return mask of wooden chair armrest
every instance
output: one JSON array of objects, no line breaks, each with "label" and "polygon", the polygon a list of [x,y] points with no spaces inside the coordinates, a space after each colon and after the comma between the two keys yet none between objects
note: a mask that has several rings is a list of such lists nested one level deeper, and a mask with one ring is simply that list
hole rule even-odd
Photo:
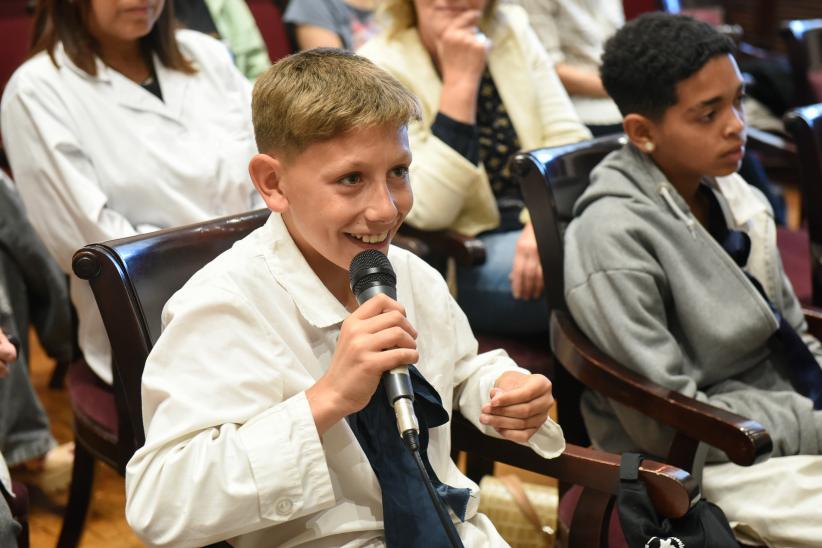
[{"label": "wooden chair armrest", "polygon": [[452,257],[459,266],[476,266],[484,263],[486,258],[485,247],[480,239],[463,235],[451,230],[443,230],[431,231],[421,230],[405,224],[400,227],[399,235],[416,239],[424,243],[429,249],[432,254],[443,257]]},{"label": "wooden chair armrest", "polygon": [[[560,481],[577,485],[611,495],[617,494],[620,456],[568,444],[561,455],[552,459],[544,459],[527,446],[484,435],[458,413],[452,417],[452,441],[454,448],[476,454],[499,462],[556,478]],[[670,465],[645,459],[640,466],[640,477],[645,483],[655,507],[660,514],[674,518],[681,517],[700,497],[698,481],[685,471]]]},{"label": "wooden chair armrest", "polygon": [[808,332],[813,335],[818,339],[822,340],[822,309],[811,307],[803,307],[803,311],[808,328]]},{"label": "wooden chair armrest", "polygon": [[431,249],[423,240],[403,234],[397,233],[394,237],[391,243],[412,253],[424,259],[428,258],[431,254]]},{"label": "wooden chair armrest", "polygon": [[757,422],[662,387],[635,373],[613,360],[587,339],[566,312],[554,310],[551,320],[551,346],[558,360],[570,373],[584,385],[600,393],[661,422],[692,439],[705,442],[724,451],[732,462],[744,466],[751,465],[766,459],[771,453],[772,443],[769,435],[762,425]]}]

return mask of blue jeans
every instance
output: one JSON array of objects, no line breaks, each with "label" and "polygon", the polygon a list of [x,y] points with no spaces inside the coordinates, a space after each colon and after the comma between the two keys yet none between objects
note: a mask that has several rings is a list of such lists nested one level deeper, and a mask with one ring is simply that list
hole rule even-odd
[{"label": "blue jeans", "polygon": [[48,417],[30,382],[25,353],[21,350],[18,360],[9,366],[9,374],[0,381],[0,449],[8,465],[12,466],[31,459],[44,455],[57,444],[50,432]]},{"label": "blue jeans", "polygon": [[512,269],[515,246],[521,230],[488,233],[477,236],[485,244],[486,254],[486,263],[475,267],[459,267],[457,275],[457,300],[475,331],[508,335],[526,335],[548,331],[549,319],[547,304],[543,297],[533,300],[518,300],[513,297],[509,275]]}]

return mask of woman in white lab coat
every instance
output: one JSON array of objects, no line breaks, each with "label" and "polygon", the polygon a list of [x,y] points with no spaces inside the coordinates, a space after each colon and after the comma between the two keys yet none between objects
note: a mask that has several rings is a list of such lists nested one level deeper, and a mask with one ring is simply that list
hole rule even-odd
[{"label": "woman in white lab coat", "polygon": [[[11,166],[31,222],[62,269],[70,274],[72,254],[85,244],[245,211],[257,206],[247,170],[248,159],[256,152],[250,110],[250,83],[235,69],[228,51],[219,41],[193,31],[175,31],[170,3],[164,6],[164,0],[38,0],[31,57],[13,74],[2,97],[2,137]],[[88,365],[104,380],[111,383],[110,347],[88,284],[72,277],[71,294],[79,316],[79,341]]]}]

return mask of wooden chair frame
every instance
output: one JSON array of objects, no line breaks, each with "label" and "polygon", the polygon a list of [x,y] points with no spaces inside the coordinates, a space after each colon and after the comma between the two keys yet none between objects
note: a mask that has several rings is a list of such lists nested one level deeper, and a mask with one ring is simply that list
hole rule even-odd
[{"label": "wooden chair frame", "polygon": [[[140,380],[147,355],[159,335],[160,311],[165,300],[208,260],[263,223],[270,213],[266,209],[243,215],[87,246],[74,255],[74,269],[78,276],[90,282],[111,343],[114,359],[114,392],[123,440],[117,440],[125,452],[132,452],[144,442],[140,393]],[[525,446],[485,436],[461,417],[455,416],[453,426],[453,444],[455,448],[580,485],[585,488],[574,516],[568,545],[575,547],[607,546],[608,513],[612,506],[618,483],[619,456],[570,445],[560,457],[550,460],[542,459]],[[662,516],[681,517],[700,497],[696,480],[687,473],[666,464],[644,460],[639,474],[648,486],[651,498]],[[131,453],[120,455],[127,460]]]},{"label": "wooden chair frame", "polygon": [[[579,383],[661,422],[677,431],[664,461],[685,470],[698,471],[702,467],[697,457],[702,441],[726,452],[732,462],[747,466],[767,459],[773,448],[769,435],[759,423],[661,387],[632,372],[597,349],[573,322],[565,303],[563,277],[563,240],[565,227],[572,217],[572,206],[587,184],[589,173],[607,154],[620,148],[627,142],[624,135],[615,135],[567,146],[541,149],[518,154],[512,161],[512,171],[519,180],[533,222],[546,284],[546,297],[552,313],[551,328],[551,346],[560,364]],[[574,402],[575,409],[570,410],[572,420],[581,422],[578,402]],[[564,425],[562,411],[560,407],[560,421]]]}]

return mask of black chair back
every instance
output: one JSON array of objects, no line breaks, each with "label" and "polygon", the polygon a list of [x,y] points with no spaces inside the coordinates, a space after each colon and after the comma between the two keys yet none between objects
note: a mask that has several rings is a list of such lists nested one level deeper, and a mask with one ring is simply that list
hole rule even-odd
[{"label": "black chair back", "polygon": [[807,105],[822,101],[822,82],[814,86],[812,79],[814,73],[822,76],[822,19],[810,19],[808,20],[793,20],[784,22],[780,29],[780,35],[786,47],[793,77],[795,105],[800,106]]},{"label": "black chair back", "polygon": [[822,103],[791,110],[785,116],[785,126],[795,141],[799,158],[800,187],[802,199],[803,217],[807,223],[810,244],[812,283],[812,302],[814,306],[822,307]]},{"label": "black chair back", "polygon": [[566,310],[563,279],[563,244],[564,230],[573,217],[573,205],[588,185],[590,172],[607,154],[619,148],[628,141],[622,133],[564,146],[538,149],[517,154],[512,161],[512,171],[518,179],[528,208],[537,238],[540,258],[545,277],[551,284],[546,284],[545,295],[550,309]]},{"label": "black chair back", "polygon": [[[545,280],[545,296],[550,310],[567,310],[564,297],[563,266],[563,241],[565,229],[573,217],[574,204],[588,185],[590,172],[607,154],[621,147],[627,140],[622,133],[570,145],[536,150],[517,154],[512,161],[512,171],[519,181],[533,224]],[[589,445],[590,441],[580,412],[579,401],[584,390],[584,386],[563,367],[559,367],[554,370],[553,381],[557,395],[558,416],[567,440],[578,445]]]},{"label": "black chair back", "polygon": [[249,233],[264,224],[271,212],[266,209],[209,221],[86,246],[77,252],[73,259],[73,270],[78,277],[88,280],[95,296],[112,348],[115,398],[118,408],[118,415],[127,415],[131,438],[124,442],[133,442],[132,452],[144,444],[140,388],[142,374],[146,359],[161,332],[161,312],[166,302],[195,272]]}]

